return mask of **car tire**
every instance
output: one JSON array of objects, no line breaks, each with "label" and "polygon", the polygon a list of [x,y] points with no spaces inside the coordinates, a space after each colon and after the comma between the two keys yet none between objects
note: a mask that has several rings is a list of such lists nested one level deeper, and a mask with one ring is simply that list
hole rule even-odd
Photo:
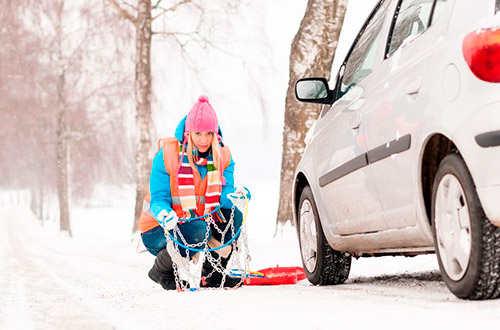
[{"label": "car tire", "polygon": [[331,285],[344,283],[348,278],[352,258],[350,254],[334,250],[328,243],[325,237],[318,215],[317,209],[310,187],[306,186],[301,193],[298,209],[298,234],[302,260],[307,278],[313,285]]},{"label": "car tire", "polygon": [[492,224],[486,217],[480,203],[472,178],[464,161],[461,156],[455,153],[451,153],[446,156],[440,164],[434,181],[432,197],[432,222],[435,248],[442,277],[451,292],[459,298],[475,300],[497,298],[500,294],[500,229]]}]

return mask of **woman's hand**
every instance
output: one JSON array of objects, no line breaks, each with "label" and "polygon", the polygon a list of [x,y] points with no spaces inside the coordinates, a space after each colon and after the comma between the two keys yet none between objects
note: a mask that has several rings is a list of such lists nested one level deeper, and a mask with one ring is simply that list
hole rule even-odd
[{"label": "woman's hand", "polygon": [[244,187],[237,187],[234,193],[231,193],[227,195],[228,197],[232,202],[234,206],[238,208],[240,212],[244,213],[247,203],[247,202],[251,197],[250,193],[248,189]]},{"label": "woman's hand", "polygon": [[249,188],[243,187],[237,187],[234,193],[244,198],[245,197],[249,200],[251,199],[251,195],[248,189]]},{"label": "woman's hand", "polygon": [[171,210],[173,211],[167,212],[165,209],[161,210],[157,217],[158,220],[160,224],[163,228],[167,230],[171,230],[175,228],[179,219],[175,211]]}]

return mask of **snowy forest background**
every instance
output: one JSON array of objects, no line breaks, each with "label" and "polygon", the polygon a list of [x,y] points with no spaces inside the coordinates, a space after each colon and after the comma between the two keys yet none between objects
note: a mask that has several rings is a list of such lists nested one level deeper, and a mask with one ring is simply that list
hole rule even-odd
[{"label": "snowy forest background", "polygon": [[[60,229],[71,235],[71,214],[74,207],[116,206],[133,207],[122,221],[130,221],[131,231],[135,231],[138,212],[146,189],[150,165],[158,137],[171,136],[177,124],[200,94],[207,94],[218,114],[225,141],[231,148],[236,164],[236,184],[250,187],[256,183],[271,183],[278,190],[281,164],[286,91],[288,86],[290,48],[307,6],[307,0],[248,1],[226,0],[217,2],[201,0],[177,1],[142,1],[132,2],[112,0],[76,1],[1,1],[0,40],[0,189],[5,200],[29,204],[33,212],[41,221],[60,222]],[[346,34],[352,37],[375,1],[353,1],[357,19],[353,19]],[[293,158],[285,154],[283,166],[291,177],[295,165],[285,160]],[[301,145],[286,144],[285,149],[300,157]],[[144,11],[149,12],[151,25],[139,29]],[[277,201],[274,211],[266,215],[269,222],[276,222]],[[289,203],[280,208],[288,210],[281,222],[290,220]],[[304,126],[300,129],[304,135],[312,121],[304,119]],[[140,38],[151,40],[149,48],[138,42]],[[343,6],[342,17],[347,0],[333,2]],[[148,29],[154,34],[139,33]]]}]

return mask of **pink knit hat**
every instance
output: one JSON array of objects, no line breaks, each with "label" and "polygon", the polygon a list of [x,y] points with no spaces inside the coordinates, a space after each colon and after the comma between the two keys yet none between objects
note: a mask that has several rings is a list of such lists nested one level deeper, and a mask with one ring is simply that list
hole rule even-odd
[{"label": "pink knit hat", "polygon": [[[219,142],[221,142],[222,138],[219,134],[218,121],[215,111],[211,105],[207,96],[201,95],[188,113],[185,123],[184,135],[180,160],[184,158],[185,146],[187,142],[187,137],[189,132],[201,132],[203,131],[216,133]],[[223,166],[221,158],[219,168],[222,184],[226,184],[225,178],[223,176]],[[179,177],[179,173],[182,162],[179,162],[176,178],[178,183]]]},{"label": "pink knit hat", "polygon": [[203,131],[218,133],[218,120],[215,112],[209,101],[208,97],[204,95],[200,95],[198,100],[193,106],[187,116],[185,124],[185,132],[199,132]]}]

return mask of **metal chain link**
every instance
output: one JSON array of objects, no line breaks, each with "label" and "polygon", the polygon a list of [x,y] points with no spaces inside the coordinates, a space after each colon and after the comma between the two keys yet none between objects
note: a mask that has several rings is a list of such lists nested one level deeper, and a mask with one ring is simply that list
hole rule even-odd
[{"label": "metal chain link", "polygon": [[[211,225],[217,232],[221,234],[221,245],[224,245],[225,236],[229,229],[231,229],[232,238],[235,236],[234,214],[235,210],[234,204],[231,209],[231,214],[224,230],[221,230],[214,221],[211,214],[206,218],[207,228],[203,242],[191,244],[187,242],[178,227],[174,228],[173,235],[175,240],[179,241],[178,236],[182,244],[190,248],[198,248],[204,246],[203,256],[198,261],[202,268],[204,261],[208,260],[213,269],[204,279],[210,278],[217,270],[222,276],[222,281],[219,288],[223,288],[228,274],[228,269],[231,269],[232,262],[234,259],[239,270],[240,268],[241,256],[244,252],[245,266],[246,271],[249,267],[250,257],[245,223],[242,224],[239,239],[243,241],[244,248],[239,248],[235,240],[231,243],[232,255],[225,269],[222,265],[220,253],[216,259],[208,252],[209,247],[208,242],[210,238],[210,229]],[[176,284],[177,288],[183,290],[187,290],[189,285],[194,289],[199,289],[202,278],[201,269],[195,274],[190,269],[190,265],[195,265],[190,260],[190,250],[186,248],[187,256],[183,257],[180,253],[179,246],[176,242],[171,239],[167,230],[165,234],[167,245],[171,240],[174,247],[174,252],[178,256],[171,256],[172,259],[185,258],[187,262],[182,266],[173,261],[173,266]],[[181,280],[181,274],[187,277],[187,281]],[[243,282],[244,275],[241,280]]]}]

